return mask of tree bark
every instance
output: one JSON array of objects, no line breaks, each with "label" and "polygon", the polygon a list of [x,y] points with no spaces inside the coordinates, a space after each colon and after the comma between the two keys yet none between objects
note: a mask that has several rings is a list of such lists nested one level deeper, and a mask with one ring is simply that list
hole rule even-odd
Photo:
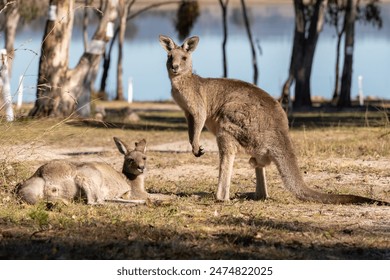
[{"label": "tree bark", "polygon": [[340,69],[340,54],[341,42],[343,34],[343,32],[339,32],[337,35],[336,57],[335,70],[335,82],[333,95],[332,100],[334,102],[338,99],[339,95],[340,81],[340,73],[339,75]]},{"label": "tree bark", "polygon": [[104,55],[103,62],[103,70],[101,79],[100,83],[100,87],[99,91],[102,93],[104,93],[106,88],[107,81],[109,70],[110,65],[111,61],[111,51],[113,44],[113,43],[115,39],[115,35],[114,38],[112,40],[108,51],[106,50]]},{"label": "tree bark", "polygon": [[122,62],[123,58],[123,47],[125,36],[127,21],[127,16],[129,11],[129,7],[131,7],[135,1],[135,0],[130,1],[120,0],[119,3],[119,14],[120,22],[119,27],[118,48],[118,52],[117,75],[117,87],[116,100],[124,100],[123,81],[123,67]]},{"label": "tree bark", "polygon": [[227,67],[227,61],[226,48],[228,32],[227,23],[227,9],[229,0],[224,0],[226,1],[220,0],[219,1],[222,10],[222,14],[223,34],[222,50],[223,60],[223,77],[227,78],[226,77],[228,76]]},{"label": "tree bark", "polygon": [[[12,111],[12,99],[8,101],[8,95],[10,98],[10,80],[12,73],[12,67],[14,55],[14,45],[16,30],[19,20],[20,16],[17,8],[17,4],[13,1],[6,0],[2,2],[0,6],[0,13],[4,12],[5,16],[4,24],[5,26],[4,31],[6,55],[7,57],[2,58],[7,61],[7,65],[1,65],[2,69],[1,74],[2,76],[0,84],[0,111],[5,105],[8,109],[6,111],[10,112],[9,109],[10,106]],[[6,116],[9,116],[8,112]],[[11,102],[9,105],[8,102]]]},{"label": "tree bark", "polygon": [[42,41],[42,45],[39,68],[36,99],[34,108],[29,112],[30,116],[39,117],[60,115],[64,113],[59,111],[58,108],[66,108],[75,102],[69,94],[64,94],[63,86],[66,81],[66,74],[68,67],[69,53],[69,45],[71,37],[74,17],[73,14],[74,0],[69,1],[51,0],[49,6],[56,6],[56,19],[47,19],[44,35]]},{"label": "tree bark", "polygon": [[90,94],[90,85],[96,74],[99,65],[100,59],[106,44],[109,39],[106,35],[106,30],[108,22],[116,18],[116,11],[113,0],[109,0],[105,6],[102,17],[88,49],[81,57],[77,65],[74,69],[68,69],[68,54],[71,32],[73,24],[73,7],[74,1],[68,1],[50,0],[51,5],[57,4],[57,20],[48,20],[42,46],[42,54],[40,60],[38,83],[37,98],[34,108],[30,112],[30,116],[39,117],[65,117],[71,115],[78,108],[83,108],[80,114],[84,116],[88,114],[89,110]]},{"label": "tree bark", "polygon": [[88,34],[87,30],[88,24],[88,10],[89,0],[85,0],[84,3],[85,7],[84,5],[83,25],[83,37],[84,51],[87,51],[88,49]]},{"label": "tree bark", "polygon": [[340,96],[338,102],[338,107],[351,107],[351,86],[352,82],[353,62],[354,39],[355,35],[356,6],[357,3],[356,0],[347,0],[346,13],[345,37],[344,54],[344,61],[342,77],[340,92]]},{"label": "tree bark", "polygon": [[12,99],[10,85],[10,79],[8,71],[8,60],[7,53],[2,50],[0,60],[0,93],[4,104],[0,104],[0,112],[4,106],[6,119],[8,121],[13,121],[14,119],[14,115],[12,103]]},{"label": "tree bark", "polygon": [[295,17],[295,22],[293,43],[293,47],[291,57],[288,77],[285,82],[282,88],[282,92],[280,100],[283,108],[285,109],[286,113],[290,112],[292,108],[291,95],[290,90],[291,86],[295,80],[295,77],[297,72],[297,68],[299,64],[298,61],[301,61],[303,53],[300,51],[301,47],[300,47],[303,43],[303,39],[302,35],[304,34],[304,24],[303,7],[302,2],[294,1],[294,8],[296,16]]},{"label": "tree bark", "polygon": [[253,77],[253,84],[257,84],[258,82],[258,75],[259,77],[258,71],[257,60],[256,56],[256,52],[252,36],[249,19],[247,15],[247,11],[246,7],[245,0],[241,0],[241,3],[244,21],[248,38],[250,44],[252,57],[252,63],[254,72]]},{"label": "tree bark", "polygon": [[332,100],[332,104],[337,104],[339,96],[340,88],[340,63],[341,43],[342,39],[345,32],[346,21],[346,17],[344,15],[343,19],[344,18],[340,29],[340,14],[343,10],[343,6],[340,6],[338,2],[336,0],[334,4],[333,2],[334,9],[333,7],[333,25],[334,25],[337,37],[336,50],[335,76],[335,80],[333,93]]},{"label": "tree bark", "polygon": [[[8,74],[11,79],[12,71],[12,67],[14,55],[15,55],[14,50],[14,44],[16,32],[16,28],[17,28],[20,17],[16,4],[12,5],[9,5],[6,10],[5,34],[5,47],[7,51],[8,59]],[[9,2],[11,1],[6,1]]]},{"label": "tree bark", "polygon": [[[326,1],[320,0],[316,0],[313,12],[310,18],[309,22],[305,22],[308,26],[303,30],[304,33],[300,34],[300,38],[302,38],[302,47],[300,51],[302,55],[301,60],[297,68],[297,71],[295,75],[296,82],[295,83],[295,94],[294,107],[312,107],[311,96],[311,74],[315,51],[320,31],[321,31],[323,26],[324,20],[324,16]],[[305,34],[307,31],[307,35]]]},{"label": "tree bark", "polygon": [[294,39],[291,59],[288,78],[284,84],[281,97],[282,102],[286,102],[286,98],[289,94],[291,85],[295,80],[295,98],[293,104],[295,108],[312,106],[311,99],[311,89],[310,80],[315,50],[319,35],[323,27],[325,8],[327,4],[327,0],[316,0],[313,5],[312,14],[308,17],[305,9],[307,8],[303,2],[303,0],[294,0],[295,20]]},{"label": "tree bark", "polygon": [[[81,116],[89,116],[90,112],[90,86],[96,77],[101,58],[104,52],[106,45],[111,38],[106,35],[108,23],[114,21],[117,17],[117,9],[115,0],[108,0],[103,11],[103,15],[90,43],[90,49],[82,55],[76,67],[68,72],[68,82],[67,86],[71,89],[74,100],[79,101],[76,103],[77,107],[77,114]],[[92,49],[97,42],[98,44],[99,51],[96,52]]]}]

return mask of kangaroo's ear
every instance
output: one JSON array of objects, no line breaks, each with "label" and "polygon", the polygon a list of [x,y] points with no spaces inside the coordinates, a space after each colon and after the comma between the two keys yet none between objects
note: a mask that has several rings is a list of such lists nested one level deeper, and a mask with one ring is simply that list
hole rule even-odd
[{"label": "kangaroo's ear", "polygon": [[121,154],[126,155],[128,153],[129,149],[127,147],[119,138],[115,137],[113,138],[117,147]]},{"label": "kangaroo's ear", "polygon": [[198,44],[199,40],[199,38],[198,36],[194,36],[185,40],[182,46],[183,49],[188,52],[193,52],[196,48]]},{"label": "kangaroo's ear", "polygon": [[171,38],[167,36],[161,35],[160,34],[159,39],[160,43],[164,49],[168,52],[169,52],[175,48],[177,46]]},{"label": "kangaroo's ear", "polygon": [[146,141],[147,140],[144,139],[140,140],[141,141],[135,143],[135,150],[140,152],[145,153],[146,151]]}]

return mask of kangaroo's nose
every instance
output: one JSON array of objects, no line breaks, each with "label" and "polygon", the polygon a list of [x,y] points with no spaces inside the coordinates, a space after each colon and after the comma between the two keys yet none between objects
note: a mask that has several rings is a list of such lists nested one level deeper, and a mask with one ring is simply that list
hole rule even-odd
[{"label": "kangaroo's nose", "polygon": [[177,71],[179,67],[179,65],[175,64],[173,65],[171,66],[173,67],[171,67],[173,71]]}]

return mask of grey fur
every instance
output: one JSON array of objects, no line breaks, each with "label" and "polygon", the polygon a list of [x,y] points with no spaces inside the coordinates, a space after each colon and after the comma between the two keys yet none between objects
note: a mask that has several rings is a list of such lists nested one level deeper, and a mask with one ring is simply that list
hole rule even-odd
[{"label": "grey fur", "polygon": [[204,155],[204,150],[199,143],[201,132],[204,126],[216,136],[220,156],[219,177],[216,198],[223,201],[229,200],[230,185],[234,159],[238,149],[243,148],[251,157],[249,162],[256,169],[256,186],[255,199],[266,199],[268,195],[264,168],[271,162],[275,163],[286,188],[302,200],[339,204],[356,203],[377,203],[383,205],[390,205],[389,203],[358,196],[320,193],[307,187],[300,172],[290,137],[287,116],[278,102],[267,93],[254,85],[239,80],[220,78],[203,78],[197,75],[193,74],[191,54],[196,48],[200,38],[196,36],[186,39],[180,47],[169,37],[160,35],[160,42],[162,46],[168,53],[167,68],[172,87],[172,96],[175,101],[184,112],[188,126],[189,139],[193,154],[198,157]]},{"label": "grey fur", "polygon": [[129,149],[127,145],[119,139],[115,137],[113,137],[119,151],[124,155],[124,161],[122,174],[118,172],[106,163],[96,162],[72,162],[61,160],[57,160],[51,161],[39,167],[33,176],[17,187],[17,195],[24,201],[30,204],[35,204],[40,201],[61,201],[68,203],[79,198],[86,199],[88,204],[102,204],[106,202],[114,202],[138,204],[144,204],[146,199],[159,200],[166,200],[168,196],[157,194],[150,194],[145,191],[144,184],[144,173],[146,166],[146,141],[142,140],[136,143],[134,150]]}]

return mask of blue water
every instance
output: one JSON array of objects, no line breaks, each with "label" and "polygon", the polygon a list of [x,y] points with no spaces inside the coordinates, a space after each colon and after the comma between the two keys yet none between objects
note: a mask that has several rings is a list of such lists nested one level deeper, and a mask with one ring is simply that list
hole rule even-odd
[{"label": "blue water", "polygon": [[[124,54],[124,88],[126,92],[128,78],[133,79],[134,99],[140,101],[163,100],[170,99],[170,86],[165,67],[166,54],[158,42],[158,34],[170,35],[177,40],[174,24],[175,12],[152,12],[137,18],[128,25]],[[258,54],[260,77],[258,85],[275,97],[280,95],[282,85],[287,76],[291,53],[294,23],[294,13],[291,5],[256,5],[250,7],[253,35],[261,46],[262,54]],[[390,4],[382,5],[383,27],[379,30],[368,25],[356,24],[352,94],[354,98],[358,94],[358,75],[363,75],[363,94],[383,98],[390,98]],[[207,77],[220,77],[222,73],[222,27],[219,6],[212,7],[201,7],[201,14],[191,34],[200,35],[200,42],[193,56],[194,70],[197,74]],[[16,99],[19,76],[24,75],[24,101],[35,101],[36,86],[40,48],[44,27],[44,19],[23,26],[18,29],[15,45],[16,53],[13,69],[11,89]],[[245,31],[241,23],[241,10],[229,10],[229,35],[227,47],[228,57],[228,77],[252,82],[253,73],[250,50]],[[326,26],[318,41],[311,81],[312,85],[312,95],[330,98],[333,93],[336,39],[332,27]],[[80,28],[77,24],[74,29],[70,51],[70,67],[75,66],[83,51],[82,36]],[[117,52],[115,48],[112,59],[112,67],[109,74],[107,90],[111,98],[115,95],[116,81],[116,62]],[[97,89],[100,82],[100,72],[97,81]],[[91,27],[90,36],[95,31]],[[4,44],[1,35],[0,44]]]}]

